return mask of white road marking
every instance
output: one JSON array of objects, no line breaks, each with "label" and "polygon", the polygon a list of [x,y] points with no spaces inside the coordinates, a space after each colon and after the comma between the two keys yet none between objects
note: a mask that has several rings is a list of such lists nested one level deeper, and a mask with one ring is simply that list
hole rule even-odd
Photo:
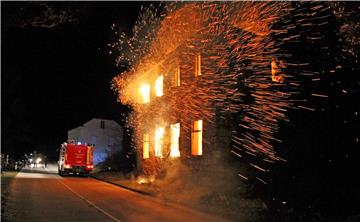
[{"label": "white road marking", "polygon": [[89,204],[94,207],[102,213],[107,216],[113,220],[117,222],[121,222],[120,220],[113,216],[109,213],[104,210],[96,205],[92,202],[88,200],[84,197],[72,189],[67,185],[59,179],[57,178],[58,181],[62,184],[69,190],[76,195],[81,199],[88,203]]}]

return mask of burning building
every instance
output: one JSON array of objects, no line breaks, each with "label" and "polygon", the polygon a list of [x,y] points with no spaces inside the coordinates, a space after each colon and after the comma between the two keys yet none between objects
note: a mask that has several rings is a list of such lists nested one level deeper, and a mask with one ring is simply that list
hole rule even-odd
[{"label": "burning building", "polygon": [[[246,185],[257,183],[274,185],[271,171],[277,160],[284,160],[280,156],[285,145],[274,147],[284,139],[280,128],[289,123],[294,110],[316,111],[309,103],[309,92],[318,90],[317,84],[326,72],[319,64],[323,61],[328,61],[329,51],[326,41],[333,39],[323,34],[331,26],[327,25],[333,13],[326,4],[317,2],[187,2],[168,4],[165,11],[145,10],[134,27],[134,37],[120,36],[119,42],[113,46],[118,47],[120,54],[117,58],[118,64],[124,63],[130,67],[128,71],[114,78],[113,87],[119,94],[119,102],[133,106],[134,114],[129,120],[129,124],[134,128],[139,170],[144,174],[163,179],[155,180],[154,185],[161,184],[159,191],[167,197],[174,196],[175,201],[181,199],[179,193],[183,193],[183,202],[190,203],[196,202],[207,203],[206,208],[221,204],[233,212],[246,212],[245,208],[251,204],[244,200]],[[314,93],[310,95],[325,98],[324,94]],[[237,221],[246,221],[246,219],[234,215]],[[336,68],[329,68],[330,74]],[[242,197],[235,201],[232,197]],[[292,145],[288,140],[286,146]],[[227,198],[216,198],[222,195]]]},{"label": "burning building", "polygon": [[[201,165],[205,169],[221,160],[224,153],[233,153],[239,156],[238,152],[241,148],[237,147],[233,131],[238,125],[230,121],[229,115],[239,115],[247,109],[252,111],[255,117],[245,116],[243,127],[258,130],[257,138],[245,134],[241,142],[246,149],[253,153],[264,153],[271,159],[277,158],[270,146],[273,130],[272,125],[283,115],[280,110],[275,116],[278,106],[287,106],[286,96],[276,94],[276,85],[283,83],[285,79],[282,69],[284,65],[275,58],[276,47],[274,42],[270,37],[270,27],[282,11],[276,11],[281,5],[272,6],[266,3],[250,4],[187,3],[174,8],[156,24],[156,30],[151,41],[147,42],[148,49],[141,52],[143,56],[136,61],[128,72],[114,78],[114,84],[121,102],[132,105],[135,111],[131,124],[135,128],[136,146],[138,153],[138,167],[147,175],[158,175],[164,165],[170,160],[178,159],[195,168]],[[250,107],[239,104],[246,100],[251,100],[257,105]],[[268,104],[275,96],[281,103]],[[260,5],[264,8],[262,12],[257,12]],[[270,113],[272,117],[260,118]],[[263,99],[268,94],[271,99]],[[264,121],[268,123],[264,127]]]}]

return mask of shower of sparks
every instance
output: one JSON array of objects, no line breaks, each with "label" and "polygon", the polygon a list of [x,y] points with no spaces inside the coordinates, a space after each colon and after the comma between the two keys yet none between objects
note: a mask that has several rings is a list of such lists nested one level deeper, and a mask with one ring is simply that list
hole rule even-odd
[{"label": "shower of sparks", "polygon": [[[328,24],[328,20],[333,13],[345,20],[344,15],[332,8],[338,9],[337,5],[315,2],[245,2],[199,2],[165,3],[161,5],[161,11],[152,6],[143,9],[138,21],[135,26],[131,37],[121,34],[118,41],[111,46],[120,53],[117,60],[119,66],[126,65],[130,70],[113,78],[113,89],[118,92],[119,99],[122,103],[131,105],[136,112],[128,122],[134,128],[137,147],[142,147],[143,132],[151,130],[151,126],[163,127],[172,124],[172,120],[181,119],[189,123],[197,117],[211,122],[216,114],[226,118],[230,114],[237,121],[232,134],[232,153],[241,159],[245,155],[258,157],[268,163],[284,160],[275,152],[274,145],[282,141],[277,137],[280,122],[290,121],[286,114],[289,109],[302,109],[310,111],[317,111],[306,103],[308,98],[300,98],[304,91],[303,82],[318,82],[322,77],[321,69],[315,65],[318,61],[296,56],[296,47],[300,43],[318,46],[321,55],[328,53],[328,47],[322,44],[323,35],[319,30]],[[194,73],[194,61],[180,60],[188,55],[194,55],[201,64],[201,81],[196,82],[186,78],[180,80],[176,77],[173,81],[177,84],[163,83],[166,88],[158,90],[158,96],[162,96],[161,100],[154,99],[144,107],[144,102],[149,102],[148,89],[150,83],[162,80],[156,84],[162,87],[162,81],[173,75],[178,76],[182,73]],[[343,37],[350,39],[351,44],[358,44],[359,39],[351,38],[351,32],[359,28],[359,23],[356,27],[345,24],[341,28]],[[329,96],[321,92],[310,92],[310,96],[320,99],[325,99]],[[357,55],[349,45],[343,48],[357,60]],[[267,170],[253,163],[249,165],[265,173]],[[143,104],[139,103],[139,88],[143,97]],[[267,184],[263,179],[256,177],[260,182]],[[176,87],[181,85],[181,93]],[[333,70],[341,68],[338,64]],[[243,179],[248,177],[239,174]],[[168,69],[168,73],[161,72]]]}]

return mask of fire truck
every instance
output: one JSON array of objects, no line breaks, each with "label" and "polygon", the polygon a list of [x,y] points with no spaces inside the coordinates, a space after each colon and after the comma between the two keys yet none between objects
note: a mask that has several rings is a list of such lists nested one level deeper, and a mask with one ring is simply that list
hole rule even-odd
[{"label": "fire truck", "polygon": [[72,174],[88,176],[93,169],[93,149],[94,149],[93,145],[77,143],[74,141],[69,141],[61,144],[58,164],[58,171],[60,176]]}]

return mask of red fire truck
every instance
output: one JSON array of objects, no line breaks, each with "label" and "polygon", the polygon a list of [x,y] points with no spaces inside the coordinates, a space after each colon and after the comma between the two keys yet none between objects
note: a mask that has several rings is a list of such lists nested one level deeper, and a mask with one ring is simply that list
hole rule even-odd
[{"label": "red fire truck", "polygon": [[93,151],[94,147],[92,145],[77,143],[73,141],[68,141],[67,143],[63,143],[60,148],[60,151],[58,165],[58,171],[60,176],[71,174],[83,175],[87,176],[93,169]]}]

